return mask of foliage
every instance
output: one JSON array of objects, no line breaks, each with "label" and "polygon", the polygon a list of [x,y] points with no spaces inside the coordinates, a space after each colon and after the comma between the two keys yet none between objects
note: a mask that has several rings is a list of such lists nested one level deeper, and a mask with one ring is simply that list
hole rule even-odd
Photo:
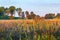
[{"label": "foliage", "polygon": [[45,17],[45,19],[53,19],[55,16],[55,14],[49,13],[51,14],[46,14]]},{"label": "foliage", "polygon": [[[56,28],[53,28],[53,26],[56,26],[51,24],[48,27],[46,27],[46,24],[44,22],[42,26],[40,23],[35,25],[34,27],[33,24],[30,23],[27,27],[25,25],[28,25],[26,23],[21,23],[21,22],[18,23],[18,22],[12,22],[8,24],[3,24],[3,26],[2,26],[2,24],[0,23],[0,26],[4,27],[3,26],[7,28],[4,28],[6,30],[2,31],[3,29],[2,30],[0,29],[0,38],[2,38],[3,37],[4,39],[6,39],[6,40],[60,40],[60,28],[57,28],[57,31]],[[57,26],[58,27],[58,25]],[[5,25],[5,26],[4,26]],[[42,27],[42,28],[41,28]],[[47,29],[48,28],[48,29]],[[36,36],[36,37],[35,37]]]},{"label": "foliage", "polygon": [[11,6],[9,7],[11,14],[14,14],[13,11],[14,13],[15,7],[13,6]]},{"label": "foliage", "polygon": [[0,7],[0,16],[4,15],[4,7]]}]

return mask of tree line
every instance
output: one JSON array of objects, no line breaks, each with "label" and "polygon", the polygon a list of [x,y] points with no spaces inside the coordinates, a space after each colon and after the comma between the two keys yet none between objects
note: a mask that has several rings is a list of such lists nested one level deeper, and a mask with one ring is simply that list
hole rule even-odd
[{"label": "tree line", "polygon": [[56,15],[52,13],[47,14],[45,15],[45,19],[59,19],[60,17],[60,13],[56,13],[58,14]]},{"label": "tree line", "polygon": [[[53,14],[54,13],[49,13],[44,16],[45,17],[40,17],[39,15],[35,15],[38,13],[35,14],[32,10],[31,12],[27,11],[23,12],[25,11],[22,11],[22,8],[17,8],[14,6],[10,6],[9,8],[1,7],[0,8],[0,19],[7,19],[5,18],[10,19],[15,19],[13,18],[17,19],[21,19],[19,18],[26,19],[49,19],[60,18],[60,14],[58,12],[57,15]],[[19,17],[15,17],[15,12],[16,10]],[[11,14],[10,15],[10,16],[7,15]],[[26,18],[25,16],[26,14]]]},{"label": "tree line", "polygon": [[[10,19],[14,19],[15,15],[15,12],[16,10],[19,17],[17,18],[22,18],[25,19],[23,18],[30,19],[35,19],[33,18],[37,15],[33,13],[35,12],[31,11],[30,13],[27,11],[23,12],[21,8],[17,8],[14,6],[10,6],[9,8],[1,7],[0,8],[0,20],[1,18],[4,19],[5,17]],[[7,15],[11,14],[10,15],[10,16]],[[26,14],[26,18],[25,16]],[[25,14],[24,15],[24,13],[25,13]]]}]

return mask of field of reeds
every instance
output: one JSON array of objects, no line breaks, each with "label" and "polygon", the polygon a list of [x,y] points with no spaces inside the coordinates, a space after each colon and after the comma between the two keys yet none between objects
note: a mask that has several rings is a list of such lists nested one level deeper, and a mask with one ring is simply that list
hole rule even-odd
[{"label": "field of reeds", "polygon": [[60,19],[53,19],[51,20],[0,20],[0,40],[60,40]]}]

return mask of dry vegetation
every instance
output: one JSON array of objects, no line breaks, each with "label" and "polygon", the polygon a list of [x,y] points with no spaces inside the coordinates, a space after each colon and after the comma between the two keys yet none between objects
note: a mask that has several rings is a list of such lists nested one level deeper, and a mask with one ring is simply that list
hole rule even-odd
[{"label": "dry vegetation", "polygon": [[[24,36],[22,38],[24,40],[28,39],[29,40],[29,38],[28,37],[32,37],[32,40],[34,38],[34,40],[39,39],[40,40],[40,39],[44,39],[45,40],[45,39],[48,39],[48,40],[56,40],[56,39],[58,40],[59,36],[58,36],[60,34],[56,35],[56,33],[59,33],[59,28],[60,28],[60,19],[51,19],[51,20],[44,19],[44,20],[41,19],[41,20],[29,20],[27,19],[27,20],[22,20],[22,19],[21,20],[0,20],[0,31],[2,33],[6,32],[7,31],[7,32],[10,32],[12,36],[12,33],[14,33],[16,29],[17,33],[20,33],[21,32],[22,34],[18,34],[18,35],[22,35],[23,34],[24,35],[24,33],[26,33],[26,35],[25,36],[27,35],[28,37],[26,39],[24,39],[25,37]],[[7,36],[10,35],[10,34],[7,33],[3,35],[9,34]],[[35,37],[35,36],[38,36],[38,37]],[[29,34],[28,36],[27,34]],[[31,36],[29,36],[30,34]],[[47,36],[47,38],[45,38]],[[42,37],[42,38],[39,38]],[[54,37],[57,37],[57,38]],[[29,28],[31,28],[29,29]],[[39,36],[41,36],[39,37]],[[23,33],[22,32],[23,32]],[[31,33],[32,32],[32,33]],[[31,34],[30,33],[31,33]],[[14,34],[15,35],[15,34]],[[41,34],[41,35],[40,35]],[[4,36],[3,36],[4,37]],[[9,37],[10,38],[10,37]],[[13,39],[13,38],[12,38]],[[21,38],[20,38],[21,39]],[[44,38],[45,38],[45,39]]]},{"label": "dry vegetation", "polygon": [[25,27],[30,27],[28,26],[32,25],[35,27],[38,23],[41,29],[42,27],[43,29],[43,25],[44,26],[48,28],[51,26],[49,25],[58,25],[59,27],[60,23],[60,19],[56,19],[46,20],[48,19],[44,20],[36,20],[38,21],[34,20],[24,20],[20,19],[22,20],[0,20],[0,27],[1,25],[0,29],[1,29],[5,30],[3,29],[7,27],[12,28],[18,25],[20,28],[23,24]]}]

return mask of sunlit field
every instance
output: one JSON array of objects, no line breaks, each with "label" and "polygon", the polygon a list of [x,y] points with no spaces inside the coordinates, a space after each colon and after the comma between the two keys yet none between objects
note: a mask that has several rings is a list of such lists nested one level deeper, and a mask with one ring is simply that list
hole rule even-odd
[{"label": "sunlit field", "polygon": [[17,19],[19,20],[0,20],[0,40],[60,40],[60,19],[55,19],[47,20],[48,19],[41,20],[43,19],[39,20],[27,20],[29,19],[25,20],[19,19],[21,20]]}]

